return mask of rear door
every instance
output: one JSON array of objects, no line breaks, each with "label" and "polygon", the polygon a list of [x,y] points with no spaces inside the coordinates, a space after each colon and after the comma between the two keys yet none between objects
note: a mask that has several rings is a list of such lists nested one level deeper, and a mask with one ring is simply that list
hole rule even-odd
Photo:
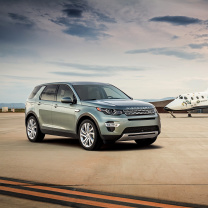
[{"label": "rear door", "polygon": [[69,133],[74,133],[75,131],[75,110],[77,105],[76,104],[62,103],[61,100],[64,97],[70,97],[73,101],[73,96],[74,96],[73,92],[69,86],[64,84],[63,84],[59,86],[57,93],[57,102],[54,102],[53,106],[52,107],[52,115],[53,127],[57,129],[57,130],[71,132]]},{"label": "rear door", "polygon": [[52,128],[53,123],[52,122],[52,115],[51,110],[52,112],[52,106],[56,100],[56,90],[57,92],[58,85],[50,85],[46,86],[42,93],[41,93],[39,102],[38,103],[39,119],[41,127],[44,128],[49,129],[47,128]]}]

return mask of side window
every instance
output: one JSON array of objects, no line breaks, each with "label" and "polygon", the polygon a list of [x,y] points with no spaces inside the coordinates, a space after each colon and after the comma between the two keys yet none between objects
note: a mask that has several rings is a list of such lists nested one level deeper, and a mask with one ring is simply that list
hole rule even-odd
[{"label": "side window", "polygon": [[183,95],[182,97],[180,94],[179,99],[183,99]]},{"label": "side window", "polygon": [[200,97],[196,96],[197,99],[200,99],[198,98]]},{"label": "side window", "polygon": [[60,100],[64,97],[70,97],[73,101],[73,92],[70,88],[69,86],[65,85],[60,85],[58,90],[57,97],[57,101],[60,102],[62,101]]},{"label": "side window", "polygon": [[204,100],[204,96],[200,96],[203,98]]},{"label": "side window", "polygon": [[191,97],[192,100],[195,100],[193,99],[195,98]]},{"label": "side window", "polygon": [[185,95],[184,98],[185,99],[187,100],[188,99]]},{"label": "side window", "polygon": [[29,99],[31,99],[35,96],[42,86],[36,86],[33,90],[29,97]]},{"label": "side window", "polygon": [[40,97],[41,100],[54,101],[56,100],[56,96],[55,98],[56,93],[57,85],[48,85],[43,91]]}]

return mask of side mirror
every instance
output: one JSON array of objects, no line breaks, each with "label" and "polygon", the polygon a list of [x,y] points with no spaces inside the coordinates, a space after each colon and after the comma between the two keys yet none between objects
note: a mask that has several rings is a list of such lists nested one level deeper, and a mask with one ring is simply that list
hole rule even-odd
[{"label": "side mirror", "polygon": [[61,100],[62,103],[67,103],[72,104],[73,102],[71,98],[69,97],[63,97]]}]

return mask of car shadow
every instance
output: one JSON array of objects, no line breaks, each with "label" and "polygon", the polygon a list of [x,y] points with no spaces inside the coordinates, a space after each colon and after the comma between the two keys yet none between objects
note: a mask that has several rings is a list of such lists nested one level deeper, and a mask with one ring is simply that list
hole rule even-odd
[{"label": "car shadow", "polygon": [[46,139],[45,139],[41,142],[43,143],[55,145],[68,146],[80,147],[81,149],[79,142],[79,140],[78,139],[68,138],[56,138],[58,139],[54,138],[48,138]]},{"label": "car shadow", "polygon": [[145,146],[141,146],[135,143],[129,142],[116,142],[115,144],[107,145],[103,145],[103,148],[102,146],[101,151],[123,151],[140,150],[151,150],[164,148],[162,146],[151,144],[153,145]]},{"label": "car shadow", "polygon": [[[117,142],[113,144],[104,144],[99,151],[123,151],[140,150],[154,150],[163,148],[162,146],[151,144],[153,145],[147,146],[139,146],[138,144],[131,142]],[[48,138],[44,140],[43,141],[42,143],[54,145],[68,146],[73,147],[82,148],[79,143],[79,141],[78,139],[68,138],[58,138],[60,139],[52,138]]]}]

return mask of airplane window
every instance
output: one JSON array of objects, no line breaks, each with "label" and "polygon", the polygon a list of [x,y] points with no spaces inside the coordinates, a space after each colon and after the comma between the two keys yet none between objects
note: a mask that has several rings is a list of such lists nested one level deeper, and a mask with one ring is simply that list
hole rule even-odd
[{"label": "airplane window", "polygon": [[188,99],[185,95],[184,98],[185,99],[187,100]]},{"label": "airplane window", "polygon": [[191,97],[192,100],[195,100],[193,99],[195,98]]},{"label": "airplane window", "polygon": [[200,99],[198,98],[200,97],[196,96],[197,99]]}]

